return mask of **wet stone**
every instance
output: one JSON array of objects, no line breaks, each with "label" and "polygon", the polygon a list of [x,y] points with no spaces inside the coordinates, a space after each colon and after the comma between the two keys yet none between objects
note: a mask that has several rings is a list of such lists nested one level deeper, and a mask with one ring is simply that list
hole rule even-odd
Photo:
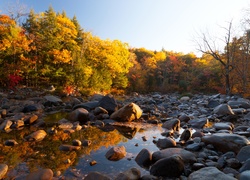
[{"label": "wet stone", "polygon": [[108,150],[108,151],[105,155],[105,157],[109,160],[113,161],[117,161],[125,157],[127,153],[126,154],[126,150],[124,146],[118,146],[114,147]]},{"label": "wet stone", "polygon": [[236,178],[234,178],[226,174],[219,170],[215,167],[206,167],[202,168],[198,170],[191,173],[188,177],[188,179],[193,180],[201,180],[199,179],[206,180],[216,179],[225,180],[236,180]]},{"label": "wet stone", "polygon": [[84,147],[90,146],[92,142],[90,141],[92,140],[83,140],[82,142],[82,146],[86,146]]},{"label": "wet stone", "polygon": [[133,180],[140,179],[141,173],[139,169],[135,168],[132,168],[124,172],[118,174],[118,176],[114,179],[117,180],[126,179],[131,180],[129,179]]},{"label": "wet stone", "polygon": [[72,145],[75,146],[81,146],[82,144],[83,143],[79,140],[76,139],[72,141]]},{"label": "wet stone", "polygon": [[204,136],[202,137],[202,141],[207,144],[211,144],[219,151],[224,152],[233,151],[236,153],[238,153],[242,147],[249,145],[250,143],[248,139],[242,136],[237,135],[237,134],[219,133],[215,133],[215,134]]},{"label": "wet stone", "polygon": [[0,164],[0,179],[3,179],[5,176],[8,170],[8,165],[4,164]]},{"label": "wet stone", "polygon": [[193,128],[201,129],[208,126],[209,122],[210,121],[206,118],[199,118],[197,119],[192,119],[189,121],[188,122],[191,126]]},{"label": "wet stone", "polygon": [[7,140],[4,142],[5,147],[6,146],[14,146],[18,144],[16,141],[17,140],[11,139]]},{"label": "wet stone", "polygon": [[178,177],[183,173],[184,169],[184,163],[181,157],[177,155],[175,155],[173,156],[161,159],[156,162],[151,166],[150,170],[150,174],[154,175],[155,176],[175,177]]},{"label": "wet stone", "polygon": [[78,146],[68,145],[64,144],[59,146],[59,150],[64,151],[76,151],[80,149],[80,147]]},{"label": "wet stone", "polygon": [[138,154],[135,159],[136,162],[139,166],[144,167],[149,167],[149,166],[152,162],[152,154],[149,150],[145,149],[142,149]]},{"label": "wet stone", "polygon": [[250,159],[246,159],[246,160],[242,166],[239,170],[240,173],[246,171],[246,170],[250,170]]},{"label": "wet stone", "polygon": [[241,172],[238,179],[241,180],[249,180],[250,178],[250,170],[245,170],[247,171],[243,171],[242,174]]},{"label": "wet stone", "polygon": [[250,146],[246,146],[242,147],[236,157],[241,163],[242,163],[248,159],[250,158]]},{"label": "wet stone", "polygon": [[39,179],[44,180],[46,180],[44,179],[49,180],[53,178],[53,171],[50,169],[41,169],[30,173],[25,179],[28,180],[32,180]]},{"label": "wet stone", "polygon": [[176,141],[173,139],[169,137],[162,139],[158,139],[157,143],[156,144],[159,149],[164,149],[172,147],[175,147],[176,145]]},{"label": "wet stone", "polygon": [[91,172],[83,179],[86,180],[111,180],[111,178],[110,178],[106,175],[105,174],[94,171],[95,172]]}]

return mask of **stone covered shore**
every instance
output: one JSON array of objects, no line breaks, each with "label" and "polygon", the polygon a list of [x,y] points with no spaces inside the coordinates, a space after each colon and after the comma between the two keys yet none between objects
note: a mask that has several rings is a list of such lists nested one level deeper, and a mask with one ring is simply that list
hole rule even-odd
[{"label": "stone covered shore", "polygon": [[[103,95],[97,94],[89,98],[59,96],[55,94],[52,95],[48,92],[42,93],[28,89],[24,89],[21,93],[0,93],[0,127],[1,133],[6,133],[21,132],[24,127],[34,127],[29,134],[24,136],[22,141],[15,139],[8,139],[1,143],[1,148],[18,146],[24,142],[29,142],[35,144],[55,134],[60,129],[66,133],[71,134],[77,131],[83,131],[90,126],[94,126],[104,130],[108,129],[112,126],[126,129],[127,135],[133,136],[132,132],[136,132],[142,124],[149,124],[155,126],[161,126],[165,130],[162,134],[162,138],[156,139],[152,142],[158,147],[159,151],[151,152],[146,148],[141,149],[133,160],[140,166],[148,170],[148,174],[142,175],[140,171],[137,167],[132,168],[118,174],[115,179],[211,179],[250,179],[250,143],[249,139],[250,135],[250,100],[238,96],[191,94],[185,97],[178,94],[166,94],[154,93],[145,95],[135,94],[128,96],[117,97],[110,95]],[[20,174],[13,172],[14,167],[10,167],[7,161],[1,161],[0,168],[0,179],[64,179],[62,173],[48,168],[44,168],[24,174]],[[44,119],[48,113],[63,111],[69,113],[69,116],[58,121],[55,126],[49,128],[47,123]],[[76,139],[70,144],[61,144],[58,148],[62,151],[78,151],[83,146],[87,146],[89,142],[80,139]],[[107,152],[106,157],[112,161],[118,161],[126,156],[126,148],[115,146]],[[111,179],[109,176],[98,172],[92,172],[83,176],[74,177],[74,179]]]}]

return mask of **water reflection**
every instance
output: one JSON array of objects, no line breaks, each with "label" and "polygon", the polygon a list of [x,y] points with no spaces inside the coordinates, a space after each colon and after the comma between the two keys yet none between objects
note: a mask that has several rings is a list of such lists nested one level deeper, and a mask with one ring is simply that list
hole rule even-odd
[{"label": "water reflection", "polygon": [[[126,140],[121,141],[116,145],[121,146],[123,145],[126,149],[127,153],[126,157],[118,161],[110,161],[106,159],[105,154],[109,149],[112,145],[104,147],[104,146],[100,147],[97,151],[91,151],[90,155],[84,154],[80,157],[79,161],[76,165],[71,167],[66,170],[65,175],[67,177],[78,174],[80,176],[86,176],[89,172],[93,171],[97,171],[107,175],[112,178],[116,176],[121,172],[125,171],[133,167],[137,167],[141,172],[143,174],[148,174],[147,170],[142,168],[135,162],[135,158],[140,151],[145,148],[153,152],[159,150],[156,146],[152,141],[161,137],[162,128],[158,126],[151,126],[144,129],[139,130],[132,139],[128,139],[124,137]],[[94,160],[98,163],[92,167],[89,163]],[[142,139],[143,135],[147,137],[147,141],[143,141]],[[135,146],[136,143],[139,146]],[[119,133],[116,129],[115,131]],[[75,169],[78,170],[79,171],[75,171]]]},{"label": "water reflection", "polygon": [[[39,129],[29,126],[28,126],[19,131],[18,130],[14,130],[9,133],[0,132],[0,163],[6,163],[9,167],[8,177],[16,177],[20,174],[27,174],[40,168],[50,168],[55,172],[60,170],[65,177],[82,177],[93,171],[98,171],[106,174],[111,177],[115,177],[118,173],[126,170],[132,167],[136,167],[141,170],[142,174],[146,173],[146,170],[137,165],[134,159],[139,152],[144,148],[146,148],[153,152],[159,150],[153,142],[153,138],[160,139],[162,130],[160,126],[141,127],[141,124],[133,128],[123,128],[119,126],[114,126],[115,128],[111,129],[107,132],[92,126],[70,134],[58,129],[57,133],[52,135],[48,134],[45,139],[39,142],[29,142],[24,140],[24,137]],[[125,146],[127,152],[127,156],[121,160],[117,161],[110,161],[106,159],[105,154],[112,146],[121,146]],[[76,139],[81,141],[88,140],[92,142],[88,147],[81,146],[81,150],[68,152],[58,150],[61,144],[65,144],[72,145],[72,141]],[[45,119],[46,123],[56,124],[59,118],[63,118],[68,114],[62,113],[58,115],[52,115],[47,119]],[[13,139],[19,143],[15,146],[11,147],[3,145],[6,140]],[[92,167],[89,163],[94,160],[98,163]],[[142,140],[143,135],[147,137],[147,141]],[[138,147],[134,145],[138,143]]]}]

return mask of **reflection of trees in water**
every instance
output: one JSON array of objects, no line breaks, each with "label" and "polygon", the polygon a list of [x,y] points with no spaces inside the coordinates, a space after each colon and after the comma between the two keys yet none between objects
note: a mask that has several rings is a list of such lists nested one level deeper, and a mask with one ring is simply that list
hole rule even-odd
[{"label": "reflection of trees in water", "polygon": [[[29,168],[31,172],[39,168],[50,168],[53,170],[58,170],[63,171],[72,165],[76,165],[80,157],[85,155],[89,155],[92,151],[96,151],[102,147],[106,147],[113,146],[121,142],[125,142],[126,138],[121,135],[118,131],[114,129],[113,131],[105,132],[95,127],[89,127],[89,128],[78,131],[71,134],[65,133],[60,129],[57,134],[53,135],[47,135],[43,141],[39,142],[28,142],[23,140],[23,137],[31,133],[30,129],[26,128],[21,131],[13,131],[9,133],[0,133],[0,144],[4,143],[5,140],[11,139],[15,139],[18,143],[18,145],[11,147],[0,145],[0,163],[6,163],[10,168],[8,169],[13,169],[20,163],[25,162]],[[89,146],[85,147],[82,146],[80,150],[78,151],[67,152],[58,150],[61,144],[72,144],[73,139],[77,139],[81,141],[85,140],[89,140],[92,142]]]}]

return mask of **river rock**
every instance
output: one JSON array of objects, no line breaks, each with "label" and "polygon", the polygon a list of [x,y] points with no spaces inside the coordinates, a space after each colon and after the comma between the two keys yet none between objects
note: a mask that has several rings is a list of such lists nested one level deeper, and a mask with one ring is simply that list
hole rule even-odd
[{"label": "river rock", "polygon": [[10,128],[13,129],[19,129],[23,127],[24,125],[24,121],[22,120],[14,120]]},{"label": "river rock", "polygon": [[28,180],[52,180],[53,176],[53,171],[50,169],[39,169],[39,170],[32,172],[27,176],[26,177],[25,179]]},{"label": "river rock", "polygon": [[101,107],[96,107],[93,112],[94,112],[95,115],[104,114],[108,114],[108,111],[105,109]]},{"label": "river rock", "polygon": [[126,122],[130,122],[132,121],[140,118],[142,114],[142,110],[141,109],[138,105],[134,103],[129,103],[131,104],[128,104],[111,114],[110,118],[118,121]]},{"label": "river rock", "polygon": [[246,120],[250,121],[250,112],[249,112],[242,118],[245,120]]},{"label": "river rock", "polygon": [[192,136],[192,132],[191,129],[187,128],[189,129],[185,129],[182,133],[180,137],[180,141],[184,141],[185,142],[189,140]]},{"label": "river rock", "polygon": [[130,122],[132,123],[115,123],[114,122],[113,127],[118,130],[120,134],[121,134],[125,137],[129,139],[132,139],[135,135],[141,128],[141,124],[137,123]]},{"label": "river rock", "polygon": [[182,122],[187,122],[191,119],[190,118],[189,116],[185,114],[181,114],[179,117],[179,120]]},{"label": "river rock", "polygon": [[78,146],[70,145],[63,144],[59,146],[59,150],[64,151],[76,151],[80,149],[82,147]]},{"label": "river rock", "polygon": [[53,106],[51,105],[57,106],[61,104],[62,102],[63,101],[59,98],[55,96],[51,95],[48,95],[44,96],[44,98],[46,102],[44,103],[46,107],[47,106]]},{"label": "river rock", "polygon": [[215,167],[205,167],[200,169],[196,171],[195,171],[188,176],[188,180],[210,180],[214,179],[225,180],[237,180],[231,176],[228,175],[220,171]]},{"label": "river rock", "polygon": [[152,161],[155,162],[163,158],[171,157],[171,156],[175,155],[179,155],[182,159],[184,163],[191,163],[191,164],[197,161],[196,156],[194,153],[188,151],[181,148],[166,148],[168,149],[164,149],[159,151],[155,151],[152,155]]},{"label": "river rock", "polygon": [[221,130],[227,130],[232,131],[234,127],[235,126],[231,123],[227,122],[223,123],[225,122],[218,122],[220,123],[216,123],[212,126],[214,127],[216,131]]},{"label": "river rock", "polygon": [[242,107],[242,108],[246,109],[250,108],[250,103],[245,100],[241,100],[237,101],[228,101],[227,105],[228,104],[231,108],[238,108]]},{"label": "river rock", "polygon": [[6,109],[2,109],[1,114],[0,113],[1,117],[5,118],[7,114],[7,110]]},{"label": "river rock", "polygon": [[0,164],[0,179],[3,179],[5,176],[8,170],[8,165],[4,164]]},{"label": "river rock", "polygon": [[240,173],[247,170],[250,170],[250,159],[247,159],[239,170]]},{"label": "river rock", "polygon": [[8,132],[8,131],[13,123],[11,120],[4,120],[1,124],[0,126],[0,130]]},{"label": "river rock", "polygon": [[34,105],[30,104],[32,105],[27,105],[23,108],[22,112],[25,113],[36,111],[38,110],[37,106],[35,105]]},{"label": "river rock", "polygon": [[99,106],[105,109],[110,113],[108,114],[111,114],[117,110],[118,109],[118,105],[115,99],[112,95],[109,94],[105,96],[99,101],[98,106]]},{"label": "river rock", "polygon": [[72,142],[72,145],[75,146],[81,146],[82,144],[82,142],[80,140],[76,139],[75,138]]},{"label": "river rock", "polygon": [[218,105],[218,106],[214,108],[214,113],[218,115],[234,115],[234,114],[230,106],[226,104],[222,104]]},{"label": "river rock", "polygon": [[241,163],[242,163],[248,159],[250,158],[250,146],[246,146],[242,147],[236,157]]},{"label": "river rock", "polygon": [[91,143],[91,140],[83,140],[82,142],[82,146],[86,147],[91,145],[92,141]]},{"label": "river rock", "polygon": [[180,101],[189,101],[190,99],[190,97],[186,96],[184,96],[180,98]]},{"label": "river rock", "polygon": [[178,119],[172,119],[170,120],[169,120],[163,123],[162,127],[170,130],[179,131],[180,129],[180,120]]},{"label": "river rock", "polygon": [[38,119],[38,116],[37,115],[34,115],[30,116],[24,119],[24,123],[27,124],[31,124],[35,123]]},{"label": "river rock", "polygon": [[98,107],[99,102],[97,101],[88,101],[90,102],[86,102],[79,104],[78,104],[73,107],[73,110],[80,108],[84,108],[85,109],[88,111],[90,111],[96,108],[97,107]]},{"label": "river rock", "polygon": [[165,158],[159,160],[151,166],[150,170],[150,174],[156,176],[173,177],[178,177],[183,173],[184,169],[184,163],[181,157],[177,155],[173,155],[173,156]]},{"label": "river rock", "polygon": [[164,149],[172,147],[175,147],[176,145],[176,141],[173,139],[169,137],[166,138],[161,139],[157,139],[159,140],[156,142],[157,147],[160,149]]},{"label": "river rock", "polygon": [[111,180],[111,178],[110,178],[106,175],[102,173],[94,171],[92,172],[91,172],[83,179],[86,180]]},{"label": "river rock", "polygon": [[148,175],[144,175],[139,179],[142,180],[158,180],[160,179],[156,176],[152,176],[154,175],[146,174]]},{"label": "river rock", "polygon": [[149,167],[152,161],[152,154],[149,150],[144,148],[144,149],[141,150],[136,157],[135,160],[138,165],[142,167]]},{"label": "river rock", "polygon": [[109,160],[113,161],[117,161],[125,157],[126,155],[126,150],[124,146],[115,146],[117,147],[112,147],[105,155],[105,157]]},{"label": "river rock", "polygon": [[206,118],[194,118],[196,119],[192,119],[187,122],[191,125],[192,129],[193,128],[201,129],[208,126],[209,124],[209,120]]},{"label": "river rock", "polygon": [[240,174],[238,177],[239,180],[249,180],[250,178],[250,170],[245,170],[247,171],[244,171],[241,173]]},{"label": "river rock", "polygon": [[132,168],[124,172],[118,174],[118,176],[114,179],[117,180],[136,180],[140,179],[141,173],[139,169],[135,168]]},{"label": "river rock", "polygon": [[217,150],[222,152],[224,153],[230,151],[234,151],[232,152],[238,153],[242,147],[246,146],[250,144],[250,141],[244,137],[236,134],[222,133],[215,133],[215,134],[203,136],[202,139],[202,141],[206,144],[212,144]]},{"label": "river rock", "polygon": [[43,130],[38,130],[25,137],[26,140],[29,141],[41,141],[46,137],[47,133]]},{"label": "river rock", "polygon": [[85,122],[89,121],[89,113],[86,109],[82,108],[78,108],[73,111],[69,113],[68,119],[73,122],[79,121],[81,123],[87,123]]},{"label": "river rock", "polygon": [[7,140],[4,142],[5,147],[6,146],[14,146],[18,144],[16,141],[17,140],[11,139]]},{"label": "river rock", "polygon": [[207,105],[208,108],[214,108],[218,106],[219,105],[220,105],[219,101],[217,100],[212,99],[211,101],[210,99]]}]

